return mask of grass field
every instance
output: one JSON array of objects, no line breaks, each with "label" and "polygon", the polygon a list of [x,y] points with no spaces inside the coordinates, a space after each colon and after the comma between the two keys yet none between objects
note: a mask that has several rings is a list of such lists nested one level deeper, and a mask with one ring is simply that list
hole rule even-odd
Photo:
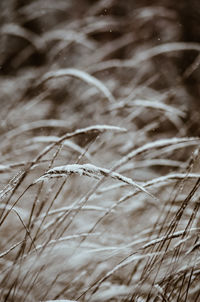
[{"label": "grass field", "polygon": [[[1,46],[0,65],[0,180],[0,302],[83,301],[191,302],[200,302],[199,284],[200,280],[200,226],[199,215],[200,181],[199,146],[200,142],[199,79],[200,45],[198,39],[184,39],[184,26],[181,11],[170,1],[119,1],[115,0],[87,1],[60,0],[36,1],[3,0],[0,5],[0,42]],[[193,9],[195,17],[199,14],[197,2]]]}]

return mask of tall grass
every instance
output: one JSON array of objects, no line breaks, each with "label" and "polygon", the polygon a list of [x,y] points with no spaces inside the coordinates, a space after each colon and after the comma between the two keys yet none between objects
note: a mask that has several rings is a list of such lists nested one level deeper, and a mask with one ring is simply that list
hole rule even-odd
[{"label": "tall grass", "polygon": [[[184,24],[180,27],[182,16],[176,6],[169,1],[153,1],[151,5],[146,1],[62,1],[26,1],[10,0],[1,2],[1,26],[0,39],[1,43],[0,96],[1,107],[0,150],[1,154],[0,169],[1,182],[0,187],[0,301],[30,302],[73,301],[168,301],[199,301],[199,269],[200,265],[199,250],[199,196],[200,178],[199,155],[199,116],[197,94],[191,92],[191,81],[195,85],[198,73],[200,45],[197,41],[184,41]],[[182,64],[186,54],[192,59],[183,71]]]}]

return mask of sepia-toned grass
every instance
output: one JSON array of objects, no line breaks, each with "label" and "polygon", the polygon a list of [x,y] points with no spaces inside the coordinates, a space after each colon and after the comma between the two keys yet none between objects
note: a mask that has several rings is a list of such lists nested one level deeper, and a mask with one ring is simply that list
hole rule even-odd
[{"label": "sepia-toned grass", "polygon": [[[199,121],[198,98],[188,85],[195,82],[198,77],[200,44],[196,41],[183,41],[184,24],[180,26],[180,16],[176,5],[167,6],[165,2],[134,1],[129,0],[122,2],[115,0],[85,1],[28,1],[24,3],[17,0],[3,0],[1,6],[1,25],[0,38],[2,51],[0,59],[0,124],[0,237],[0,302],[48,302],[87,301],[160,302],[198,302],[200,298],[199,287],[200,278],[199,237],[200,230],[199,217],[200,168],[199,163]],[[187,53],[191,61],[182,70],[183,60]]]}]

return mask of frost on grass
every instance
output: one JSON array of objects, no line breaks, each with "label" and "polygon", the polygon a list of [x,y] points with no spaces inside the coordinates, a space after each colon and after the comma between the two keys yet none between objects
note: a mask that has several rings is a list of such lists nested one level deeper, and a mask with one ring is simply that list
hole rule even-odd
[{"label": "frost on grass", "polygon": [[[84,154],[88,159],[91,159],[91,155],[87,152],[86,151],[85,149],[80,147],[80,146],[73,142],[69,140],[67,141],[65,141],[62,143],[63,145],[64,146],[75,151],[80,154]],[[59,137],[53,136],[38,136],[31,139],[27,142],[30,143],[52,143],[57,142],[59,141]],[[1,171],[1,164],[0,166],[0,173]]]},{"label": "frost on grass", "polygon": [[91,177],[97,179],[101,179],[101,177],[110,177],[112,178],[120,181],[137,188],[141,191],[142,191],[149,195],[155,199],[157,198],[147,191],[147,190],[137,183],[130,178],[122,175],[111,170],[104,168],[98,167],[94,165],[90,164],[82,164],[84,165],[76,164],[71,164],[73,165],[68,165],[56,167],[49,170],[43,175],[34,182],[36,183],[50,178],[59,177],[65,177],[72,174],[77,174],[80,176],[86,176]]},{"label": "frost on grass", "polygon": [[[160,4],[158,0],[151,6],[145,0],[141,7],[132,1],[103,0],[97,1],[50,0],[26,1],[2,1],[0,40],[6,52],[2,53],[1,68],[0,152],[1,156],[0,165],[0,227],[0,301],[30,302],[121,301],[199,301],[199,192],[200,184],[199,155],[193,152],[199,148],[199,122],[198,99],[190,93],[194,86],[185,87],[185,83],[197,78],[200,48],[199,43],[176,42],[185,37],[182,26],[177,25],[179,11],[172,7],[172,0]],[[191,57],[191,66],[182,65],[182,57]],[[191,29],[192,35],[199,31]],[[187,7],[194,9],[192,4]]]},{"label": "frost on grass", "polygon": [[[200,141],[200,139],[197,137],[186,137],[184,138],[174,138],[160,139],[153,142],[149,142],[146,144],[132,151],[119,160],[115,167],[116,169],[120,167],[125,164],[136,156],[152,149],[168,147],[171,148],[167,151],[169,151],[173,150],[173,148],[178,148],[181,144],[181,147],[187,147],[187,146],[192,144],[194,145],[198,145]],[[160,154],[160,149],[159,152]]]}]

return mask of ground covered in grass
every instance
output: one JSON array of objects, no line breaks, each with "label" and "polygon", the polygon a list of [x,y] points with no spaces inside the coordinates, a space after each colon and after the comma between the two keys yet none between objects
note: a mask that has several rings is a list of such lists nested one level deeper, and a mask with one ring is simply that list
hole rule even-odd
[{"label": "ground covered in grass", "polygon": [[200,268],[199,245],[200,225],[199,221],[200,175],[199,155],[200,133],[199,89],[200,35],[199,21],[200,9],[198,1],[194,0],[188,5],[185,0],[176,5],[171,1],[125,1],[111,0],[89,1],[39,0],[35,1],[3,0],[0,4],[0,41],[1,45],[0,66],[0,199],[0,301],[30,302],[49,301],[137,301],[198,302],[200,298],[199,285]]}]

